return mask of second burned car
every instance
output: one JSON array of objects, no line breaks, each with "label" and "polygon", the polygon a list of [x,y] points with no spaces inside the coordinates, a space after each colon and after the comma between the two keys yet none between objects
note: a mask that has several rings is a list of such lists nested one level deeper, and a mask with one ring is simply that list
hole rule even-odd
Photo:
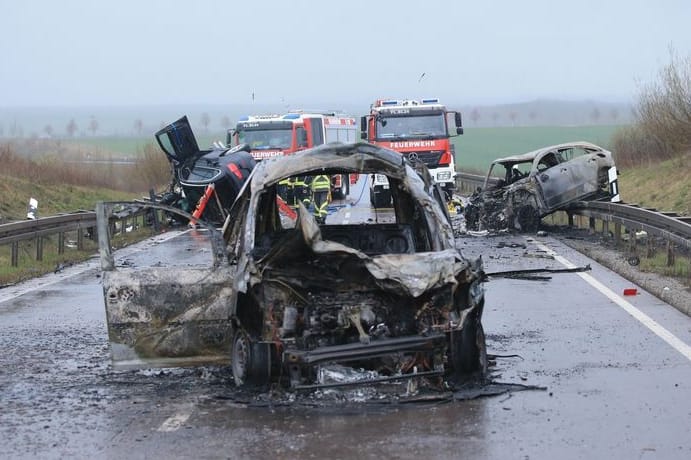
[{"label": "second burned car", "polygon": [[[145,366],[213,362],[230,363],[237,385],[277,382],[296,389],[321,385],[321,370],[336,363],[374,372],[366,382],[425,377],[443,387],[445,382],[484,374],[487,363],[482,318],[484,300],[482,260],[469,261],[456,249],[454,235],[441,190],[433,184],[425,168],[418,170],[397,152],[367,144],[328,144],[279,159],[267,159],[256,166],[232,207],[223,229],[223,242],[211,267],[129,267],[104,269],[103,284],[113,361]],[[321,225],[302,204],[292,216],[285,214],[276,187],[285,177],[355,173],[363,175],[384,174],[390,185],[393,206],[385,215],[365,204],[366,217],[357,223],[329,218]]]},{"label": "second burned car", "polygon": [[616,167],[611,152],[589,142],[571,142],[542,148],[528,153],[497,159],[492,162],[483,186],[471,196],[464,210],[467,230],[490,230],[509,229],[529,232],[537,230],[542,217],[561,209],[576,201],[588,199],[607,199],[619,202]]}]

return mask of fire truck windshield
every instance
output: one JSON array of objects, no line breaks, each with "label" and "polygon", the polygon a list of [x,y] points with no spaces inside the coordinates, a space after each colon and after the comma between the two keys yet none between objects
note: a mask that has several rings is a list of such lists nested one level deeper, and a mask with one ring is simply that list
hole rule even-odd
[{"label": "fire truck windshield", "polygon": [[376,140],[383,140],[405,138],[431,138],[446,137],[447,135],[444,115],[441,112],[436,114],[410,114],[403,116],[399,115],[395,116],[380,115],[376,124]]},{"label": "fire truck windshield", "polygon": [[292,147],[292,129],[268,129],[262,130],[257,128],[250,130],[238,130],[238,138],[239,144],[246,143],[250,145],[251,149],[255,150],[270,149],[280,149],[284,150]]}]

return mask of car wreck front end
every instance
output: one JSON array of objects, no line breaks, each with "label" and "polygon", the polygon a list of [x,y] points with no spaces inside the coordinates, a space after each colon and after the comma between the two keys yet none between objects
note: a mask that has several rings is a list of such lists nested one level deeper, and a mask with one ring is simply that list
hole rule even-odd
[{"label": "car wreck front end", "polygon": [[[469,262],[456,250],[453,234],[441,193],[397,153],[366,144],[323,146],[294,158],[263,164],[252,178],[248,208],[254,211],[243,227],[248,265],[243,270],[249,275],[236,286],[240,296],[235,314],[237,331],[232,360],[237,383],[264,382],[284,378],[294,387],[326,384],[320,377],[322,367],[337,363],[375,371],[381,380],[408,378],[415,373],[442,378],[452,375],[458,378],[482,374],[486,366],[484,335],[481,324],[483,297],[481,262]],[[391,185],[393,207],[385,216],[376,213],[373,219],[355,224],[329,219],[320,226],[304,206],[299,206],[296,221],[287,224],[277,216],[275,184],[287,176],[301,176],[334,172],[359,174],[365,178],[374,174],[384,174]],[[234,234],[231,224],[227,229],[227,238]]]},{"label": "car wreck front end", "polygon": [[[178,349],[190,355],[194,347],[184,346],[206,320],[220,320],[225,330],[216,336],[221,347],[225,346],[237,385],[278,383],[298,390],[341,384],[328,381],[328,370],[337,364],[367,371],[367,377],[349,385],[420,378],[439,388],[475,377],[484,377],[487,365],[484,333],[481,322],[484,304],[482,260],[468,261],[455,247],[454,236],[441,191],[431,181],[425,169],[418,170],[395,152],[364,143],[324,145],[292,156],[261,162],[255,169],[231,209],[222,233],[229,257],[208,270],[211,291],[201,303],[184,297],[188,310],[157,324],[159,331],[197,321],[195,326],[174,335],[181,343]],[[368,199],[353,201],[328,216],[325,223],[318,223],[310,209],[301,204],[293,212],[281,202],[279,183],[287,177],[305,177],[319,174],[360,174],[362,191],[367,189],[366,180],[373,174],[384,174],[391,185],[392,207],[384,211],[371,207]],[[129,335],[121,332],[136,321],[126,311],[136,304],[136,318],[153,318],[142,310],[144,302],[136,291],[110,282],[117,277],[103,276],[107,310],[120,311],[116,346],[136,353],[137,329]],[[171,280],[160,275],[159,291],[169,293]],[[225,307],[213,309],[214,318],[205,307],[210,298],[213,304]],[[147,274],[148,286],[155,286],[155,276]],[[218,283],[216,272],[227,279]],[[155,303],[155,296],[147,296],[148,301]]]}]

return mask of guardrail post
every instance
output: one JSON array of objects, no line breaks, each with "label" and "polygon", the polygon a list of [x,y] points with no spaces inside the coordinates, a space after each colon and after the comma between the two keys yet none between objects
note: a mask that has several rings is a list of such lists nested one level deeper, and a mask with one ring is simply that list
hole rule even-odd
[{"label": "guardrail post", "polygon": [[621,225],[619,222],[615,222],[615,228],[614,233],[615,245],[618,247],[621,243]]},{"label": "guardrail post", "polygon": [[77,231],[77,246],[78,250],[83,250],[83,247],[84,233],[83,229],[80,227]]},{"label": "guardrail post", "polygon": [[653,240],[650,236],[647,240],[647,247],[646,256],[647,258],[651,258],[655,256],[656,250],[655,244]]},{"label": "guardrail post", "polygon": [[602,223],[602,233],[605,238],[609,238],[610,237],[609,226],[609,221],[607,220],[603,220]]},{"label": "guardrail post", "polygon": [[39,236],[37,236],[36,241],[36,260],[38,261],[42,261],[43,259],[43,237]]},{"label": "guardrail post", "polygon": [[595,218],[593,217],[589,217],[588,223],[589,233],[593,234],[594,232],[595,234]]},{"label": "guardrail post", "polygon": [[65,236],[64,232],[59,232],[58,235],[58,254],[62,255],[63,253],[64,255],[65,240]]},{"label": "guardrail post", "polygon": [[671,267],[675,265],[675,258],[674,245],[675,244],[668,240],[667,245],[667,267]]},{"label": "guardrail post", "polygon": [[18,262],[19,244],[17,241],[11,243],[11,265],[12,267],[16,267],[18,266]]},{"label": "guardrail post", "polygon": [[636,254],[637,253],[636,249],[637,245],[636,236],[636,230],[634,229],[629,228],[629,249],[632,254]]}]

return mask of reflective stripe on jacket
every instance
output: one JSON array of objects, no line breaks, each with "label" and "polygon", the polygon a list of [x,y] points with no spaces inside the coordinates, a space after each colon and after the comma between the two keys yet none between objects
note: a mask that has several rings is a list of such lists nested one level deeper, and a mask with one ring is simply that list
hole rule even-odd
[{"label": "reflective stripe on jacket", "polygon": [[329,176],[323,175],[315,176],[311,184],[312,190],[315,191],[319,191],[330,190],[331,182]]}]

